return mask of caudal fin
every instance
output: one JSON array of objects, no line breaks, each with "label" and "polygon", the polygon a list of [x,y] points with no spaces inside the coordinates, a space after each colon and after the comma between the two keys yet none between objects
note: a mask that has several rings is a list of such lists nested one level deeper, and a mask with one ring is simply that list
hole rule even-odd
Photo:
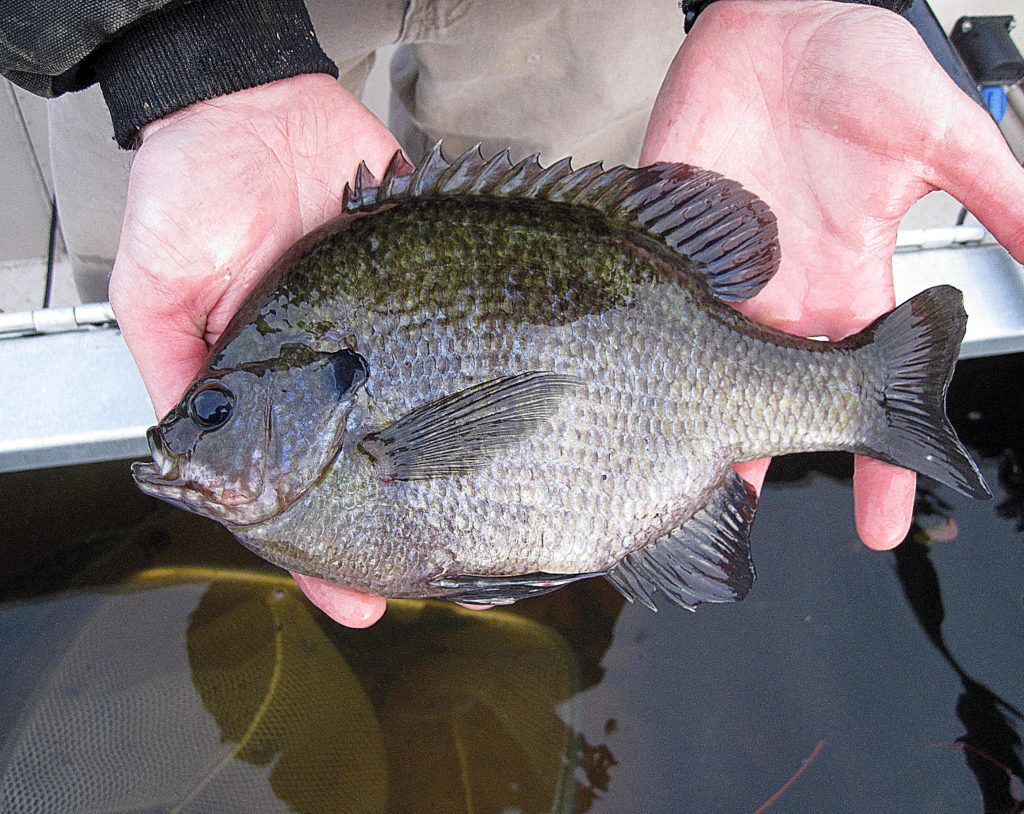
[{"label": "caudal fin", "polygon": [[989,498],[991,494],[974,462],[958,438],[945,413],[945,399],[966,327],[967,315],[963,306],[962,292],[951,286],[942,285],[927,289],[880,318],[857,337],[871,343],[871,349],[886,372],[884,388],[879,398],[884,411],[884,424],[864,451],[871,456],[926,475],[974,498]]}]

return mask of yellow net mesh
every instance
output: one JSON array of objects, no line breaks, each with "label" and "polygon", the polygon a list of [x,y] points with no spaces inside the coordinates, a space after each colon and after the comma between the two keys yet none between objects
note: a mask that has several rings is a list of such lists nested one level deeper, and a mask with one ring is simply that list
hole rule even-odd
[{"label": "yellow net mesh", "polygon": [[563,639],[542,625],[504,613],[479,614],[430,603],[393,603],[383,621],[370,631],[344,631],[318,613],[288,579],[266,574],[221,570],[177,569],[148,575],[114,593],[97,596],[85,614],[68,596],[47,600],[49,618],[61,618],[53,603],[67,602],[67,624],[77,626],[64,646],[35,647],[11,675],[34,676],[34,687],[0,753],[0,812],[75,814],[107,812],[283,812],[318,813],[548,811],[571,804],[573,732],[559,719],[555,706],[578,689],[575,663]]}]

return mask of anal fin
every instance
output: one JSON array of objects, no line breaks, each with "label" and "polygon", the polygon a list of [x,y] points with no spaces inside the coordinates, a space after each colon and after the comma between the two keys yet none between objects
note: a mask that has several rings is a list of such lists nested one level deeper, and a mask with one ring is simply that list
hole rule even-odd
[{"label": "anal fin", "polygon": [[448,575],[431,580],[431,585],[444,591],[444,598],[454,601],[470,604],[510,604],[519,600],[549,592],[575,581],[602,575],[603,572],[566,574],[560,573],[533,572],[519,575]]},{"label": "anal fin", "polygon": [[658,610],[653,597],[660,590],[670,602],[691,610],[700,603],[719,603],[742,600],[752,586],[755,575],[750,550],[750,530],[756,509],[757,497],[752,487],[731,470],[707,505],[676,529],[642,548],[630,553],[608,572],[608,578],[628,600],[640,602],[653,610]]}]

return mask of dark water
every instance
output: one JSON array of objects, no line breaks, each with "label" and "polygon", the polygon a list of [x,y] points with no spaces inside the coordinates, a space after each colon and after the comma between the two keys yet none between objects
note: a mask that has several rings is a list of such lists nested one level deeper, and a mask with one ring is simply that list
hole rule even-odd
[{"label": "dark water", "polygon": [[774,463],[753,533],[759,581],[743,604],[652,612],[625,604],[602,580],[580,583],[501,612],[469,613],[438,603],[394,603],[381,624],[368,631],[340,630],[214,524],[156,503],[135,491],[123,462],[0,476],[0,743],[0,811],[191,811],[994,812],[1024,811],[1024,678],[1024,355],[962,362],[949,396],[949,412],[996,496],[978,504],[941,487],[919,486],[915,527],[895,553],[872,553],[855,539],[847,455],[796,456]]}]

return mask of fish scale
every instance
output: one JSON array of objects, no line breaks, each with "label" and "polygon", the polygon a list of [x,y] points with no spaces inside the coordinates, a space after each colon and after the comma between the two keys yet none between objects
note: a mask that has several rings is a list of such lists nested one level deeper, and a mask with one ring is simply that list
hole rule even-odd
[{"label": "fish scale", "polygon": [[[450,164],[436,150],[412,176],[398,155],[378,184],[363,168],[339,218],[302,239],[272,269],[235,316],[180,404],[149,433],[155,461],[133,470],[142,489],[223,522],[244,544],[283,567],[389,597],[447,596],[470,602],[510,602],[582,577],[605,573],[626,596],[652,606],[657,592],[683,607],[742,598],[754,580],[748,538],[757,498],[729,467],[743,460],[814,449],[844,449],[913,467],[977,497],[988,491],[944,416],[944,397],[966,318],[954,288],[931,289],[842,343],[817,342],[772,331],[748,320],[725,303],[751,297],[772,277],[779,257],[774,220],[763,202],[722,176],[684,165],[582,170],[466,154]],[[208,417],[199,405],[220,405]]]}]

